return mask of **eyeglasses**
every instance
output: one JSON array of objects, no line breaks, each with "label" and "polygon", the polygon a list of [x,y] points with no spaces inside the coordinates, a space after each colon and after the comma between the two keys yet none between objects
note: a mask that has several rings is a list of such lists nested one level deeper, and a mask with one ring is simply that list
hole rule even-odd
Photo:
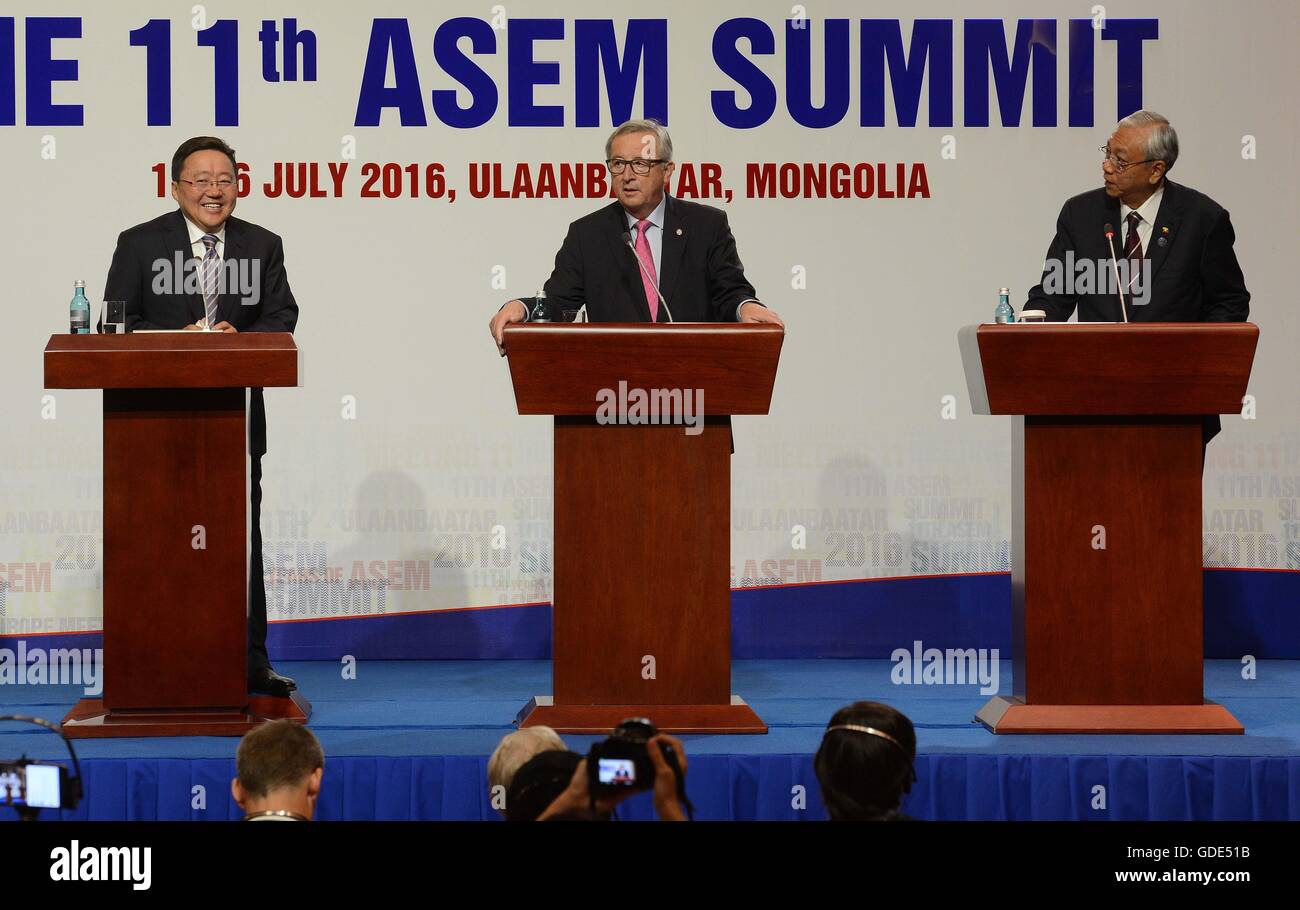
[{"label": "eyeglasses", "polygon": [[1163,159],[1146,159],[1142,161],[1132,162],[1124,162],[1113,155],[1109,150],[1108,146],[1103,146],[1098,148],[1102,155],[1103,164],[1109,161],[1116,173],[1121,173],[1127,169],[1134,166],[1147,163],[1151,163]]},{"label": "eyeglasses", "polygon": [[193,180],[195,181],[182,179],[178,180],[193,187],[200,192],[206,192],[210,188],[214,186],[219,190],[223,192],[229,189],[234,185],[234,181],[225,178],[214,181],[206,179]]},{"label": "eyeglasses", "polygon": [[611,174],[616,175],[622,174],[629,164],[635,174],[643,176],[648,174],[653,166],[666,163],[666,159],[633,159],[629,161],[621,158],[612,158],[605,162]]}]

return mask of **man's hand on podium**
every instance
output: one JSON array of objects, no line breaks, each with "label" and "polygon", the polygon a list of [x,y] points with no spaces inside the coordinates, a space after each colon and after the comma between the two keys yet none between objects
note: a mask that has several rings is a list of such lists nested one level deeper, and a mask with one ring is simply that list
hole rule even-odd
[{"label": "man's hand on podium", "polygon": [[783,327],[784,323],[776,312],[756,302],[749,302],[741,305],[739,322],[744,323],[765,323],[778,325]]},{"label": "man's hand on podium", "polygon": [[516,299],[508,302],[493,316],[489,323],[489,328],[497,347],[500,356],[504,357],[506,353],[504,346],[503,332],[506,325],[513,323],[523,322],[527,315],[527,310],[522,301]]},{"label": "man's hand on podium", "polygon": [[[234,333],[238,333],[237,329],[227,321],[221,321],[210,330],[215,332]],[[185,327],[185,331],[203,331],[205,330],[203,325],[196,323]]]}]

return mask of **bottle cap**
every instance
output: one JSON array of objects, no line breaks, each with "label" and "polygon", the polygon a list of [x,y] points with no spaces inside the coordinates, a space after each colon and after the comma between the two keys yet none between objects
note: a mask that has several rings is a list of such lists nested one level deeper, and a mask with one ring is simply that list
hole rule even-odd
[{"label": "bottle cap", "polygon": [[85,280],[76,280],[74,286],[76,288],[85,288]]},{"label": "bottle cap", "polygon": [[1005,294],[1009,294],[1009,288],[1004,287],[999,289],[999,293],[1000,295]]}]

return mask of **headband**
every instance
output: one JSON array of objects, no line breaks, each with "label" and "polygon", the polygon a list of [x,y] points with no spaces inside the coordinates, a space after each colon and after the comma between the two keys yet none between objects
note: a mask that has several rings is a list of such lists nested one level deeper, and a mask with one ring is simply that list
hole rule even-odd
[{"label": "headband", "polygon": [[867,726],[852,724],[841,724],[828,727],[826,732],[830,732],[836,730],[849,730],[864,733],[882,738],[888,741],[905,753],[906,751],[899,741],[889,734],[875,728]]}]

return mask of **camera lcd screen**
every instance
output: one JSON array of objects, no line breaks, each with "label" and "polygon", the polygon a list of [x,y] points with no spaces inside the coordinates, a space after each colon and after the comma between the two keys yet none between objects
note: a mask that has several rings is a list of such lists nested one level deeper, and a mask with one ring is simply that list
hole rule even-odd
[{"label": "camera lcd screen", "polygon": [[34,808],[57,809],[61,807],[60,790],[60,767],[53,765],[30,765],[25,768],[26,797],[25,801],[27,805]]},{"label": "camera lcd screen", "polygon": [[601,784],[616,786],[630,786],[636,783],[636,774],[634,761],[630,759],[599,758],[598,779]]}]

